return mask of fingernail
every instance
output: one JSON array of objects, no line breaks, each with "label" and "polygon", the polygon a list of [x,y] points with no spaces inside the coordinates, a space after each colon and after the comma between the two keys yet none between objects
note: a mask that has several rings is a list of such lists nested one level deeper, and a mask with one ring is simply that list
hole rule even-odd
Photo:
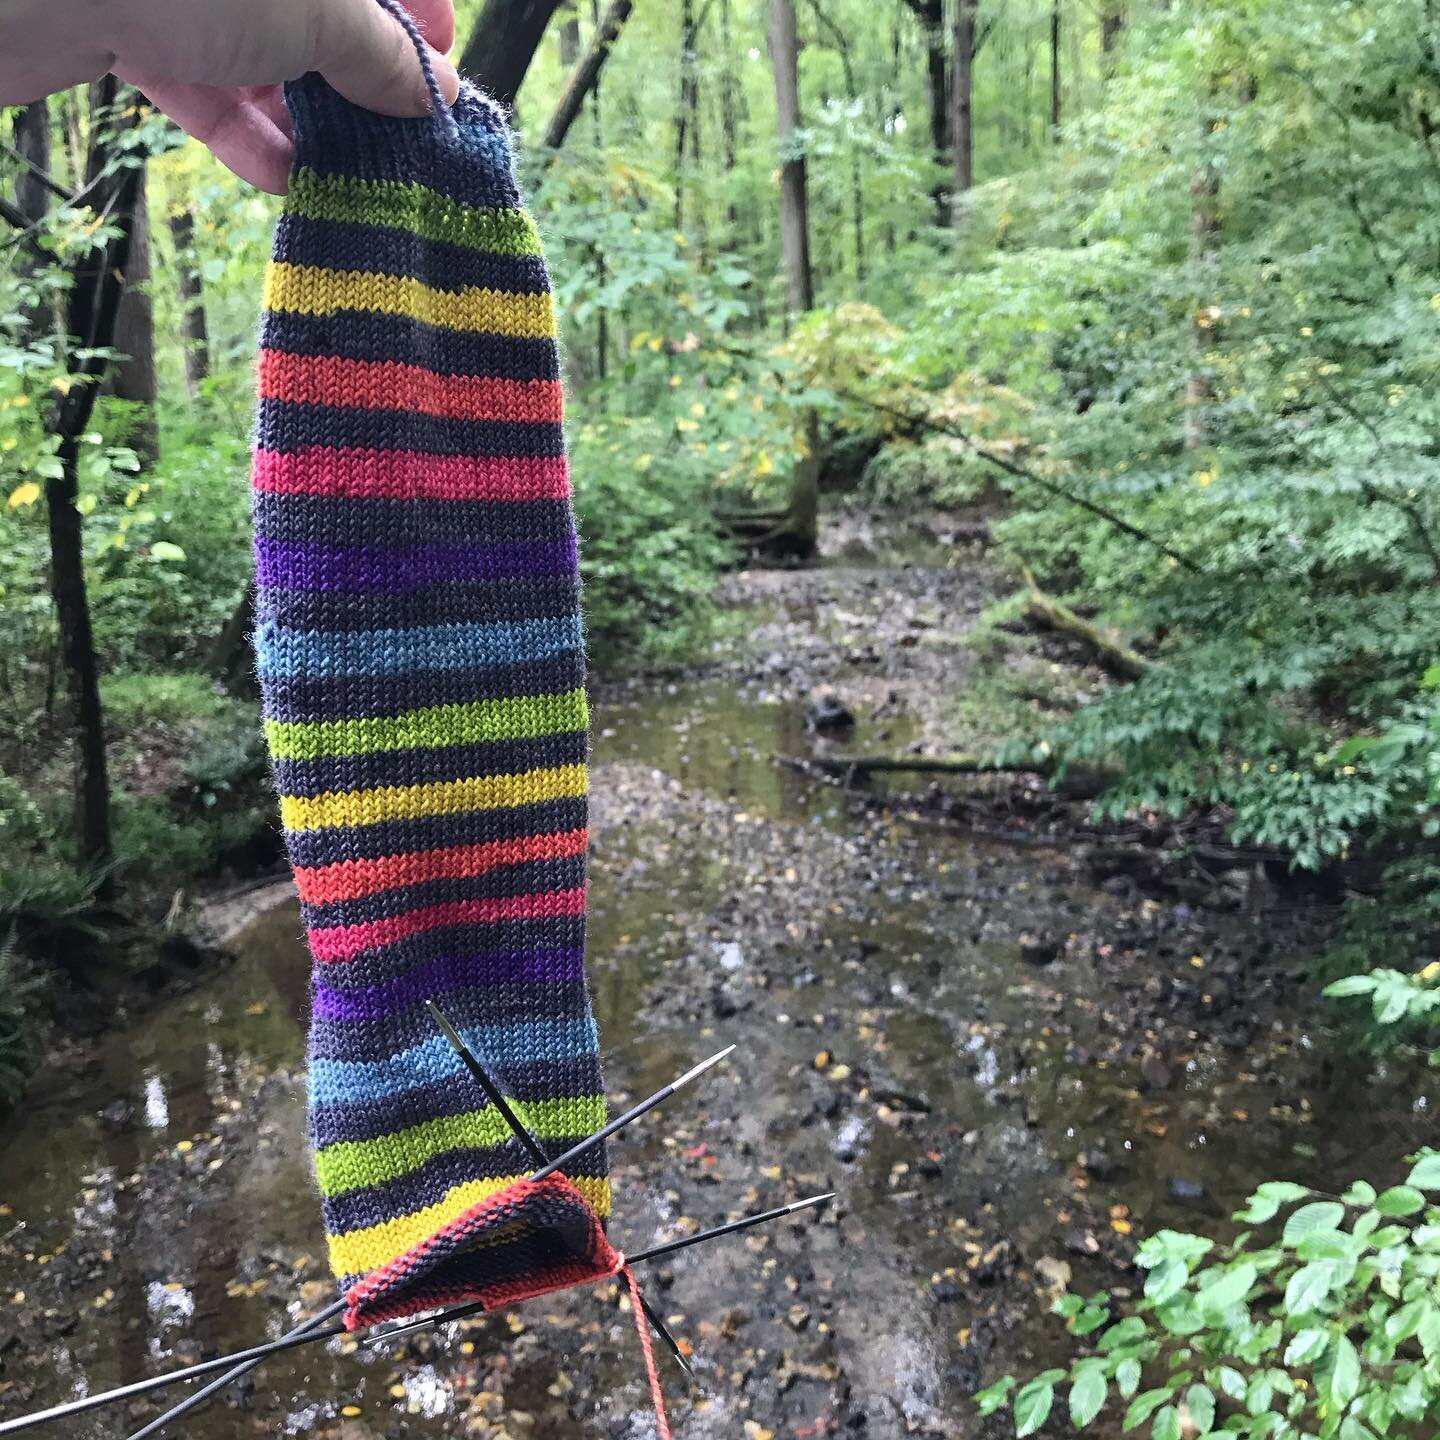
[{"label": "fingernail", "polygon": [[439,52],[430,48],[430,63],[439,88],[447,103],[452,105],[458,96],[460,82],[458,72],[448,59]]}]

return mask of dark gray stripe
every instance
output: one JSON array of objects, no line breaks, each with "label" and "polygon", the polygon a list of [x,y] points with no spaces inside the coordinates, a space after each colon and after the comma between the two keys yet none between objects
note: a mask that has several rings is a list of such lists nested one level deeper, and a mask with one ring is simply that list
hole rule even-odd
[{"label": "dark gray stripe", "polygon": [[453,780],[481,774],[512,774],[534,769],[586,762],[589,736],[583,730],[531,739],[484,742],[466,745],[380,752],[351,757],[330,757],[314,760],[279,760],[274,763],[276,786],[282,795],[304,797],[394,785],[410,785]]},{"label": "dark gray stripe", "polygon": [[[336,1234],[367,1228],[382,1219],[413,1213],[440,1202],[449,1190],[470,1180],[530,1173],[536,1167],[516,1141],[505,1146],[454,1150],[433,1157],[416,1170],[383,1183],[321,1200],[327,1233]],[[566,1172],[568,1176],[604,1178],[608,1171],[603,1145],[579,1158]],[[487,1247],[485,1254],[486,1283],[495,1283],[497,1271],[502,1273],[510,1260],[501,1260],[498,1250]],[[549,1159],[558,1156],[586,1137],[582,1135],[540,1142]],[[555,1263],[555,1234],[547,1232],[549,1242],[540,1261],[542,1265]],[[521,1242],[502,1247],[508,1251],[520,1246]],[[509,1258],[517,1261],[523,1257],[518,1251]]]},{"label": "dark gray stripe", "polygon": [[[311,1144],[317,1148],[349,1140],[375,1139],[415,1124],[417,1116],[435,1118],[464,1114],[476,1108],[472,1091],[448,1078],[400,1094],[358,1103],[333,1102],[314,1106],[310,1115]],[[526,1063],[508,1063],[491,1071],[509,1097],[524,1103],[564,1096],[590,1096],[604,1094],[598,1055],[563,1060]]]},{"label": "dark gray stripe", "polygon": [[542,950],[576,948],[584,945],[585,923],[583,915],[565,915],[521,920],[473,921],[430,929],[393,942],[368,948],[347,960],[326,963],[325,979],[336,988],[381,984],[407,966],[458,954],[494,950]]},{"label": "dark gray stripe", "polygon": [[313,929],[342,925],[368,924],[439,905],[523,896],[576,888],[585,883],[585,856],[581,855],[542,859],[501,866],[478,876],[455,878],[439,878],[399,889],[382,891],[355,899],[302,907],[306,924]]},{"label": "dark gray stripe", "polygon": [[[573,613],[579,608],[580,587],[575,576],[557,575],[540,577],[467,582],[446,582],[421,591],[406,591],[386,596],[384,620],[387,629],[443,624],[553,618]],[[285,624],[296,629],[350,631],[374,628],[375,614],[356,607],[353,597],[342,593],[293,591],[284,598]]]},{"label": "dark gray stripe", "polygon": [[375,224],[319,219],[286,213],[276,227],[275,256],[288,263],[334,269],[344,256],[345,268],[421,280],[430,288],[457,291],[468,286],[482,286],[512,294],[544,294],[550,289],[545,263],[540,256],[510,256],[434,240],[414,232]]},{"label": "dark gray stripe", "polygon": [[558,352],[555,341],[442,329],[412,317],[346,310],[335,314],[307,315],[291,312],[266,312],[261,323],[260,342],[263,347],[300,355],[334,356],[345,359],[395,361],[417,365],[440,374],[524,380],[554,380],[559,378]]},{"label": "dark gray stripe", "polygon": [[265,398],[260,401],[255,424],[255,445],[278,453],[291,453],[319,446],[412,451],[430,455],[505,458],[553,458],[565,455],[562,427],[559,423],[454,420],[407,411],[372,410]]},{"label": "dark gray stripe", "polygon": [[282,494],[257,490],[252,505],[255,534],[281,541],[311,541],[321,537],[327,545],[382,545],[551,540],[569,538],[574,532],[568,500],[462,502],[418,499],[374,499]]},{"label": "dark gray stripe", "polygon": [[[478,811],[394,821],[340,830],[293,832],[285,837],[292,864],[307,869],[349,859],[371,859],[455,845],[479,844],[502,838],[562,832],[586,827],[589,808],[585,797],[566,797],[513,808],[503,812]],[[364,982],[350,980],[348,964],[333,968],[346,971],[345,983],[378,983],[392,977],[386,974]]]},{"label": "dark gray stripe", "polygon": [[[419,708],[494,699],[563,693],[584,684],[585,656],[577,649],[536,661],[448,671],[421,671],[393,676],[341,676],[326,678],[271,678],[264,687],[264,714],[267,719],[289,722],[394,716]],[[264,615],[287,625],[284,601],[265,605]]]}]

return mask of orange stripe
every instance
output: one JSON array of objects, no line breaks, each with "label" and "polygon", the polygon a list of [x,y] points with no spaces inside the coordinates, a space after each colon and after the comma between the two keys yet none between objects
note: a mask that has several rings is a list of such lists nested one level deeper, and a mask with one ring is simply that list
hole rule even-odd
[{"label": "orange stripe", "polygon": [[322,927],[308,931],[313,956],[320,962],[343,962],[361,953],[426,931],[447,926],[497,921],[538,919],[583,915],[585,907],[585,889],[581,887],[567,890],[475,901],[454,902],[430,907],[383,920],[347,926]]},{"label": "orange stripe", "polygon": [[301,900],[312,906],[345,901],[432,880],[476,877],[501,866],[537,860],[567,858],[584,852],[588,834],[584,828],[571,831],[518,837],[491,842],[400,854],[373,859],[347,860],[321,867],[298,867],[294,872]]},{"label": "orange stripe", "polygon": [[559,423],[563,417],[562,389],[558,381],[446,375],[401,362],[361,360],[328,356],[307,356],[263,348],[259,364],[259,386],[261,398],[352,408],[406,411],[447,419]]}]

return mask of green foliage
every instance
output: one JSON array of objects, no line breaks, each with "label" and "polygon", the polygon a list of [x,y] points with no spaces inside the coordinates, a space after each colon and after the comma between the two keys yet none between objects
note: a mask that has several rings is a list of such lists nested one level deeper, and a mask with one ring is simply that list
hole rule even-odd
[{"label": "green foliage", "polygon": [[1342,1440],[1374,1440],[1434,1417],[1440,1394],[1440,1150],[1418,1155],[1405,1182],[1381,1191],[1359,1180],[1340,1196],[1325,1196],[1290,1181],[1262,1184],[1235,1219],[1248,1228],[1223,1247],[1202,1236],[1163,1230],[1142,1243],[1136,1261],[1146,1273],[1144,1292],[1131,1313],[1118,1319],[1110,1296],[1063,1296],[1053,1308],[1094,1353],[1019,1384],[1009,1376],[976,1396],[982,1415],[1011,1407],[1018,1436],[1032,1435],[1052,1412],[1058,1386],[1067,1384],[1071,1423],[1083,1432],[1106,1413],[1120,1416],[1125,1432],[1146,1430],[1153,1440],[1178,1440],[1182,1434],[1264,1437],[1298,1433]]},{"label": "green foliage", "polygon": [[11,942],[0,940],[0,1111],[18,1098],[34,1063],[35,1047],[34,1020],[31,1007],[40,987]]}]

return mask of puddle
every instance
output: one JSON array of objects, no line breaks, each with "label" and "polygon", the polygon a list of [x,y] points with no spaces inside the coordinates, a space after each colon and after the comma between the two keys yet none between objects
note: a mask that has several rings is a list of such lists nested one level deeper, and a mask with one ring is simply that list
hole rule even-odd
[{"label": "puddle", "polygon": [[[864,1413],[870,1436],[977,1433],[967,1396],[980,1381],[1061,1345],[1035,1278],[1062,1263],[1080,1287],[1126,1283],[1116,1268],[1140,1234],[1163,1225],[1215,1228],[1259,1178],[1389,1174],[1434,1127],[1413,1076],[1373,1073],[1307,1036],[1298,1006],[1256,1015],[1222,993],[1263,948],[1301,960],[1318,933],[1300,917],[1203,916],[1098,892],[1054,853],[1005,850],[843,810],[843,796],[774,762],[806,744],[797,707],[768,700],[761,686],[680,685],[597,707],[591,973],[613,1100],[644,1094],[724,1043],[740,1044],[734,1063],[614,1146],[619,1242],[627,1249],[823,1187],[840,1192],[834,1215],[687,1254],[645,1280],[695,1354],[707,1391],[689,1401],[670,1372],[677,1435],[735,1436],[746,1418],[783,1435],[821,1435]],[[305,1149],[301,1065],[308,966],[292,901],[263,914],[232,939],[233,966],[106,1041],[80,1073],[48,1076],[0,1137],[0,1419],[277,1333],[330,1293]],[[212,1405],[184,1423],[193,1440],[308,1433],[350,1439],[558,1433],[592,1437],[648,1434],[631,1322],[604,1291],[565,1295],[388,1353],[337,1343],[280,1357],[259,1371],[241,1406]],[[154,1410],[72,1421],[64,1435],[99,1440]],[[1015,942],[1021,929],[1055,937],[1052,963],[1026,965]],[[1363,1134],[1347,1119],[1360,1092],[1367,1097]]]}]

